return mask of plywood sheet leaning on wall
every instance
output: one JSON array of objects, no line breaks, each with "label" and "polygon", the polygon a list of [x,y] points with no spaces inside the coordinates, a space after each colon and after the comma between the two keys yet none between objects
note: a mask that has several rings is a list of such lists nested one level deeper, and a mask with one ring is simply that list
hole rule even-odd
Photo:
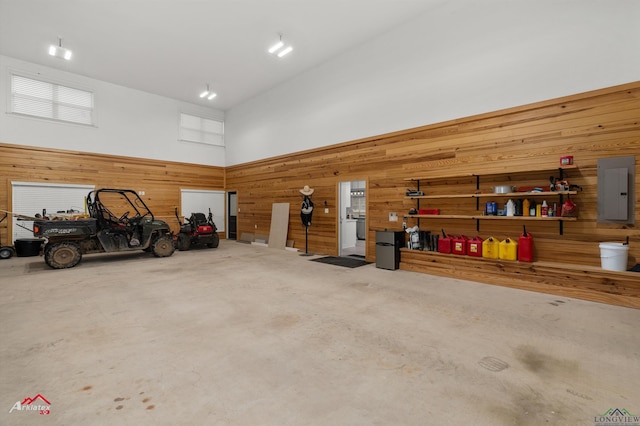
[{"label": "plywood sheet leaning on wall", "polygon": [[272,208],[272,214],[268,246],[271,248],[285,249],[287,240],[287,233],[289,221],[289,217],[290,203],[273,203]]}]

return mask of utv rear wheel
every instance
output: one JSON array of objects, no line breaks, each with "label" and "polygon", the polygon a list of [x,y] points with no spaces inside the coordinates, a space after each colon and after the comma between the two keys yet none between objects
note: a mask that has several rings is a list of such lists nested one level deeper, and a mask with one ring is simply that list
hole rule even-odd
[{"label": "utv rear wheel", "polygon": [[177,239],[177,246],[180,251],[185,251],[190,249],[191,243],[191,239],[188,234],[183,233],[179,233]]},{"label": "utv rear wheel", "polygon": [[216,233],[215,232],[212,236],[212,242],[208,243],[207,242],[207,247],[212,248],[217,248],[219,244],[219,235]]},{"label": "utv rear wheel", "polygon": [[161,235],[154,240],[152,244],[152,250],[153,254],[157,257],[167,257],[172,255],[175,249],[172,238],[167,235]]},{"label": "utv rear wheel", "polygon": [[81,250],[77,244],[70,242],[62,242],[60,243],[56,243],[45,249],[45,261],[48,266],[55,269],[61,269],[74,267],[81,261],[82,257]]}]

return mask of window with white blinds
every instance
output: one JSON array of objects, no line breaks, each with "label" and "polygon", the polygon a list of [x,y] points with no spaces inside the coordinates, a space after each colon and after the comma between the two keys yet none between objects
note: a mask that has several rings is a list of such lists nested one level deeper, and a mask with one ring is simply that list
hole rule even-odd
[{"label": "window with white blinds", "polygon": [[88,125],[94,125],[94,98],[93,93],[88,91],[69,87],[50,82],[38,80],[14,74],[11,77],[11,112],[36,117]]},{"label": "window with white blinds", "polygon": [[183,113],[180,113],[180,140],[220,146],[224,146],[224,122],[217,120],[205,118]]}]

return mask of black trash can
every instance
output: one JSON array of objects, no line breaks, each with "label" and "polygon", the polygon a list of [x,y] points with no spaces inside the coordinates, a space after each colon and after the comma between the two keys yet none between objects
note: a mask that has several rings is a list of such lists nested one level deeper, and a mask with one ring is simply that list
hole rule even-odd
[{"label": "black trash can", "polygon": [[23,239],[19,239],[15,240],[14,245],[17,256],[19,257],[38,256],[40,253],[41,247],[45,240],[44,239],[28,238]]}]

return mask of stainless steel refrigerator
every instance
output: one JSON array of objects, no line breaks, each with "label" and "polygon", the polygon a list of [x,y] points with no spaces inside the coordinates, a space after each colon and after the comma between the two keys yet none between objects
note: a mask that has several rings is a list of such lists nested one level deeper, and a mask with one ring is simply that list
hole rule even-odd
[{"label": "stainless steel refrigerator", "polygon": [[405,238],[405,231],[376,231],[376,267],[391,270],[395,270],[399,268],[400,258],[400,248],[404,246]]}]

